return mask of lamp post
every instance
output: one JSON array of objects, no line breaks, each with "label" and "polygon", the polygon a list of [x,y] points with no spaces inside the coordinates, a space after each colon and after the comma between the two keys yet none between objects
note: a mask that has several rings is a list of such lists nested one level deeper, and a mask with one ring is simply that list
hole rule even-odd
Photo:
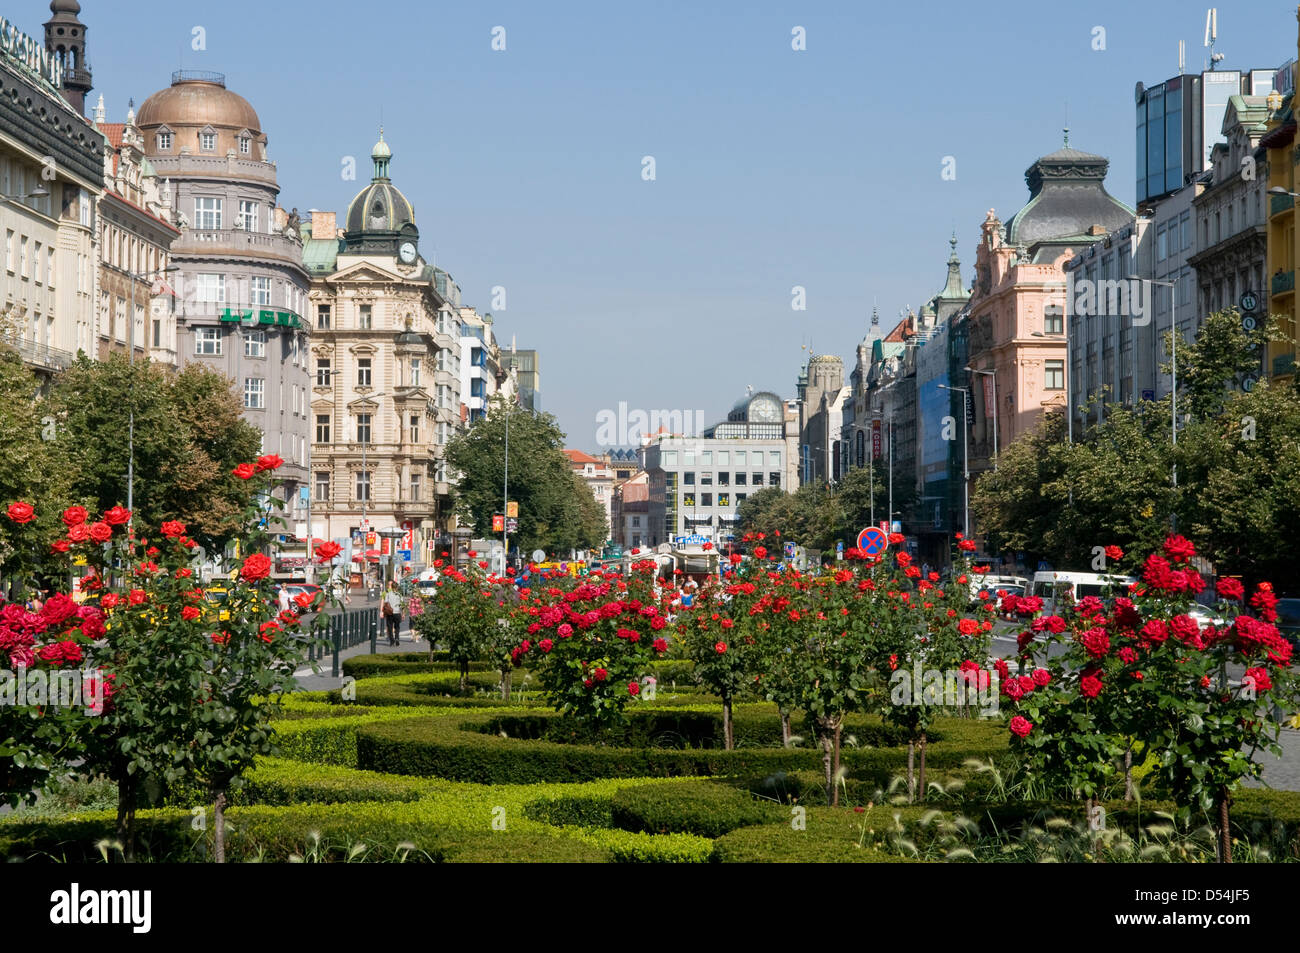
[{"label": "lamp post", "polygon": [[963,452],[964,464],[963,468],[964,496],[963,514],[964,538],[969,538],[969,461],[967,435],[966,402],[969,398],[969,388],[946,385],[941,383],[937,386],[942,389],[963,393]]},{"label": "lamp post", "polygon": [[996,381],[996,370],[980,370],[968,366],[963,369],[971,373],[992,377],[993,395],[993,470],[997,470],[999,452],[998,433],[998,424],[999,408]]}]

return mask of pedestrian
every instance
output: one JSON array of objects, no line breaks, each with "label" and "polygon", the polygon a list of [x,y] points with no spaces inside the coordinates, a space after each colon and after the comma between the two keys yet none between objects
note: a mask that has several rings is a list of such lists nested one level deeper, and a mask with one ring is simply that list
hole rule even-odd
[{"label": "pedestrian", "polygon": [[382,605],[381,612],[384,618],[387,629],[388,642],[389,646],[398,646],[400,642],[400,633],[402,600],[395,581],[389,583]]},{"label": "pedestrian", "polygon": [[288,586],[281,583],[278,596],[279,606],[280,612],[286,612],[290,611],[291,605],[291,600]]}]

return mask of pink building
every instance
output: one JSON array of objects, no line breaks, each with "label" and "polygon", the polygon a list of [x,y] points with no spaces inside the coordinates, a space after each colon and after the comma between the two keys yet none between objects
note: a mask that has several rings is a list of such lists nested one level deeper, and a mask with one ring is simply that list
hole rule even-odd
[{"label": "pink building", "polygon": [[976,254],[976,279],[971,301],[954,330],[953,354],[957,386],[970,387],[975,419],[970,434],[970,471],[973,486],[978,474],[992,467],[996,419],[996,441],[1003,448],[1036,426],[1046,409],[1066,409],[1065,276],[1062,266],[1067,259],[1132,220],[1133,211],[1107,193],[1103,184],[1109,160],[1070,148],[1066,147],[1036,161],[1025,173],[1031,200],[1004,227],[991,208],[983,224]]}]

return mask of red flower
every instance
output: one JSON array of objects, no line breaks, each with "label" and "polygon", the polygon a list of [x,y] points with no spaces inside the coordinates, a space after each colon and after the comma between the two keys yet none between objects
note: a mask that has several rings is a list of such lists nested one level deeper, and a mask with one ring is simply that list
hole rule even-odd
[{"label": "red flower", "polygon": [[1094,674],[1085,675],[1081,680],[1080,685],[1080,690],[1083,696],[1089,698],[1096,698],[1099,694],[1102,688],[1102,684],[1099,678]]},{"label": "red flower", "polygon": [[1010,720],[1009,727],[1012,733],[1023,739],[1032,731],[1033,725],[1026,719],[1022,716],[1017,715]]},{"label": "red flower", "polygon": [[702,549],[705,551],[709,551],[713,548],[713,544],[711,542],[707,542],[702,545]]},{"label": "red flower", "polygon": [[186,528],[184,524],[178,521],[169,521],[163,522],[160,528],[161,533],[166,537],[174,539],[183,536],[186,532]]},{"label": "red flower", "polygon": [[255,467],[251,464],[244,463],[237,466],[232,472],[236,476],[243,480],[247,480],[254,476],[257,471]]},{"label": "red flower", "polygon": [[78,524],[73,526],[69,527],[67,535],[69,540],[74,544],[85,543],[89,538],[89,531],[85,524]]},{"label": "red flower", "polygon": [[88,512],[84,507],[78,506],[73,506],[66,509],[63,513],[61,518],[65,525],[70,527],[84,523],[88,517]]},{"label": "red flower", "polygon": [[661,654],[667,651],[667,644],[665,639],[660,638],[655,640],[652,644],[654,651]]},{"label": "red flower", "polygon": [[598,681],[604,682],[608,677],[608,673],[606,669],[602,667],[598,667],[593,672],[595,679]]},{"label": "red flower", "polygon": [[1116,545],[1110,545],[1105,547],[1104,552],[1107,559],[1114,560],[1118,560],[1122,559],[1124,554],[1122,549]]},{"label": "red flower", "polygon": [[193,570],[187,567],[183,567],[175,571],[174,576],[177,578],[190,578],[193,574]]},{"label": "red flower", "polygon": [[130,511],[119,505],[113,507],[105,512],[104,519],[109,525],[123,525],[130,521],[132,515]]},{"label": "red flower", "polygon": [[728,647],[725,642],[720,641],[714,644],[715,652],[720,655],[726,653]]},{"label": "red flower", "polygon": [[199,609],[194,606],[185,606],[182,610],[181,614],[183,619],[187,621],[192,621],[198,618],[201,614]]},{"label": "red flower", "polygon": [[312,605],[315,597],[309,592],[303,591],[294,596],[294,601],[300,608],[307,609]]},{"label": "red flower", "polygon": [[1273,686],[1270,677],[1266,669],[1261,667],[1247,669],[1243,674],[1242,683],[1243,687],[1251,686],[1258,692],[1269,691]]},{"label": "red flower", "polygon": [[767,552],[766,548],[762,546],[759,546],[754,548],[754,554],[756,558],[763,559],[767,557]]},{"label": "red flower", "polygon": [[268,454],[259,457],[256,462],[256,466],[259,471],[268,471],[276,469],[282,466],[284,462],[282,458],[275,454]]},{"label": "red flower", "polygon": [[640,687],[638,683],[634,681],[628,683],[628,691],[631,696],[635,696],[639,695]]},{"label": "red flower", "polygon": [[548,638],[544,638],[537,643],[544,653],[549,653],[553,646],[553,641]]},{"label": "red flower", "polygon": [[593,686],[593,682],[591,678],[587,678],[583,680],[584,687],[590,688]]},{"label": "red flower", "polygon": [[1222,578],[1217,581],[1216,586],[1216,592],[1223,599],[1239,601],[1243,599],[1244,595],[1244,588],[1239,580],[1232,578]]},{"label": "red flower", "polygon": [[51,543],[51,549],[56,552],[65,553],[70,550],[71,544],[69,540],[65,539],[58,539]]},{"label": "red flower", "polygon": [[231,637],[229,633],[212,633],[210,637],[214,643],[219,645],[228,643]]},{"label": "red flower", "polygon": [[958,548],[962,551],[969,552],[973,552],[977,549],[976,544],[973,540],[963,539],[958,544]]},{"label": "red flower", "polygon": [[1100,628],[1094,628],[1085,632],[1080,640],[1090,657],[1097,658],[1104,657],[1110,649],[1110,639],[1104,630]]},{"label": "red flower", "polygon": [[331,541],[327,541],[316,547],[315,556],[318,561],[324,562],[332,559],[341,553],[341,547],[338,543]]},{"label": "red flower", "polygon": [[262,553],[253,553],[246,558],[240,570],[240,575],[246,582],[255,582],[268,576],[272,568],[271,559]]},{"label": "red flower", "polygon": [[1046,669],[1038,668],[1033,671],[1032,677],[1034,684],[1038,687],[1043,687],[1049,684],[1051,680],[1051,675]]},{"label": "red flower", "polygon": [[26,523],[31,521],[34,517],[34,509],[31,505],[24,502],[18,501],[9,505],[7,510],[9,518],[15,522],[20,523]]},{"label": "red flower", "polygon": [[1131,664],[1137,661],[1138,657],[1138,653],[1131,646],[1124,646],[1119,650],[1118,655],[1121,660],[1126,664]]},{"label": "red flower", "polygon": [[1195,547],[1191,542],[1181,535],[1174,535],[1167,538],[1163,545],[1163,550],[1168,558],[1175,562],[1186,562],[1195,555]]},{"label": "red flower", "polygon": [[979,623],[972,619],[964,618],[958,622],[958,629],[961,634],[968,636],[976,634],[979,630]]},{"label": "red flower", "polygon": [[109,541],[112,536],[112,527],[106,522],[101,521],[91,524],[88,531],[90,539],[96,543],[104,543]]},{"label": "red flower", "polygon": [[275,634],[282,631],[280,625],[274,621],[267,621],[259,626],[259,636],[264,642],[269,643],[273,640]]},{"label": "red flower", "polygon": [[145,591],[140,589],[130,589],[128,597],[129,604],[135,606],[143,604],[147,601],[147,595]]},{"label": "red flower", "polygon": [[106,609],[111,609],[117,606],[120,601],[120,597],[115,593],[110,592],[103,595],[100,601],[101,608]]}]

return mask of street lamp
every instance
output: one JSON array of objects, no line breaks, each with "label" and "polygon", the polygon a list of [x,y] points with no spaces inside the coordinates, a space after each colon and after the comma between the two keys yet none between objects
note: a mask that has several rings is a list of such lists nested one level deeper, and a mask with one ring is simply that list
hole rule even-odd
[{"label": "street lamp", "polygon": [[998,431],[998,422],[999,410],[995,370],[980,370],[968,366],[963,369],[971,373],[989,376],[993,379],[993,469],[997,470],[999,452]]},{"label": "street lamp", "polygon": [[940,383],[939,388],[962,393],[963,409],[963,442],[964,470],[963,476],[964,482],[964,501],[963,512],[964,538],[969,538],[969,461],[967,437],[966,403],[969,398],[969,389],[961,387],[947,385]]}]

